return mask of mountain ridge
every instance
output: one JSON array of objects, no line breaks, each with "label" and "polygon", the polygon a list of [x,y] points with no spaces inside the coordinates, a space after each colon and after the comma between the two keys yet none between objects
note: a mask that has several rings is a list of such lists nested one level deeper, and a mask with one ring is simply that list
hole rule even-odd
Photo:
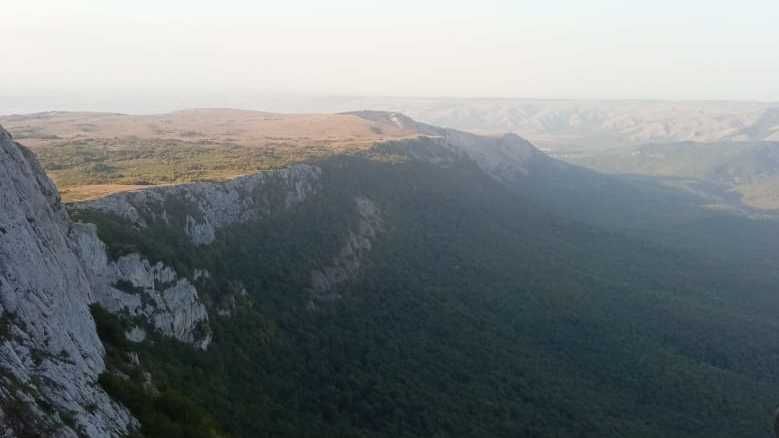
[{"label": "mountain ridge", "polygon": [[[263,436],[549,436],[760,436],[767,430],[761,421],[773,408],[772,382],[778,382],[775,277],[758,262],[763,253],[752,247],[739,265],[733,262],[731,235],[718,232],[714,240],[726,250],[720,261],[684,231],[702,220],[728,220],[751,233],[749,218],[701,209],[694,197],[601,174],[555,160],[516,135],[488,137],[420,124],[422,135],[379,142],[368,148],[220,182],[207,181],[156,187],[68,205],[68,214],[41,170],[1,181],[4,206],[0,223],[34,227],[19,211],[20,199],[5,181],[45,180],[45,186],[30,185],[30,198],[50,198],[60,222],[38,221],[40,226],[72,230],[63,237],[72,264],[93,296],[73,296],[89,343],[105,366],[91,371],[76,393],[98,393],[127,415],[124,426],[104,432],[115,437],[134,429],[151,438],[172,436]],[[54,425],[67,437],[82,427],[99,427],[107,416],[86,402]],[[0,241],[1,268],[37,270],[36,263],[20,265],[19,252]],[[0,355],[0,368],[34,375],[39,372],[32,357],[19,366]],[[22,252],[46,248],[49,240],[19,237]],[[27,294],[5,288],[0,303],[14,300],[34,307]],[[22,348],[36,341],[2,338],[1,348]],[[672,228],[679,228],[678,248],[665,243]],[[11,333],[24,333],[24,325],[10,320]],[[390,113],[369,113],[369,117],[393,121]],[[38,325],[47,320],[37,313],[25,318]],[[43,399],[59,407],[55,391]],[[0,393],[1,406],[15,397]],[[38,423],[25,426],[41,434]],[[37,259],[57,264],[42,254]]]}]

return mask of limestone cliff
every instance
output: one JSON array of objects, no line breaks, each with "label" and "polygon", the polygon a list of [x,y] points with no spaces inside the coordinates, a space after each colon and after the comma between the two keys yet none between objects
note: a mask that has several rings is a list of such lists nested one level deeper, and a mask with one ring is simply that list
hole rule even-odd
[{"label": "limestone cliff", "polygon": [[195,245],[206,245],[214,242],[216,230],[225,226],[257,220],[299,203],[318,190],[321,171],[318,167],[307,165],[296,165],[288,168],[239,177],[223,183],[210,183],[206,182],[149,188],[138,192],[121,193],[96,200],[73,204],[74,209],[92,209],[122,217],[141,229],[155,223],[182,227]]},{"label": "limestone cliff", "polygon": [[[179,277],[175,270],[159,262],[153,264],[139,254],[130,254],[111,261],[108,257],[104,244],[97,238],[94,226],[90,224],[75,224],[77,241],[76,252],[85,263],[87,273],[91,282],[100,292],[96,296],[96,301],[109,312],[142,319],[149,327],[158,331],[162,334],[205,350],[211,341],[211,333],[208,324],[208,314],[205,306],[200,300],[198,292],[188,279]],[[135,336],[128,336],[132,341],[141,342],[145,337],[145,328],[137,327],[133,332]]]},{"label": "limestone cliff", "polygon": [[[194,268],[192,278],[186,278],[169,266],[135,252],[111,258],[92,225],[71,222],[55,188],[30,152],[12,141],[10,135],[0,129],[0,318],[0,437],[23,435],[27,433],[71,437],[80,433],[89,436],[121,436],[136,427],[136,422],[123,407],[113,402],[97,384],[97,377],[105,370],[104,351],[88,307],[95,302],[112,313],[130,316],[138,324],[125,334],[130,341],[143,343],[150,329],[205,351],[212,339],[208,310],[197,291],[198,278],[209,274]],[[219,183],[207,182],[151,188],[73,205],[76,210],[94,210],[122,218],[138,231],[155,226],[174,227],[195,246],[204,247],[214,242],[219,231],[228,226],[259,221],[296,206],[322,191],[322,168],[310,165],[297,165],[288,168],[254,174]],[[429,147],[408,150],[414,156],[446,166],[448,160],[470,159],[488,174],[507,183],[531,172],[532,163],[545,157],[522,139],[512,135],[490,138],[418,124],[416,129]],[[337,299],[344,283],[356,277],[385,226],[379,206],[365,196],[354,198],[356,220],[339,250],[319,261],[317,268],[310,272],[310,289],[317,300]],[[371,117],[385,117],[395,125],[406,126],[414,122],[399,115],[375,113]],[[214,308],[216,315],[229,316],[234,304]],[[246,295],[244,288],[236,286],[236,296]]]},{"label": "limestone cliff", "polygon": [[124,407],[113,402],[97,383],[98,376],[105,370],[104,353],[89,307],[96,302],[111,312],[130,316],[141,323],[126,334],[129,340],[143,342],[147,328],[205,350],[211,341],[208,314],[193,283],[162,263],[151,263],[140,254],[130,254],[111,261],[93,225],[73,223],[62,205],[57,191],[31,152],[13,141],[10,135],[0,128],[0,437],[29,436],[124,436],[138,425]]},{"label": "limestone cliff", "polygon": [[88,307],[100,293],[90,281],[90,277],[77,251],[79,230],[71,223],[55,188],[30,152],[14,142],[9,134],[0,127],[0,436],[55,436],[59,437],[96,436],[122,436],[130,430],[135,422],[125,409],[112,401],[97,384],[97,378],[106,366],[103,360],[104,351]]}]

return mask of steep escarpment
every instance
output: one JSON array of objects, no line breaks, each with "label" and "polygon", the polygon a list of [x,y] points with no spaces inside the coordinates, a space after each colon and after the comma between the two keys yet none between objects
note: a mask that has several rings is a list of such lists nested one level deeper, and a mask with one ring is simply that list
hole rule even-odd
[{"label": "steep escarpment", "polygon": [[97,384],[98,376],[105,370],[104,351],[88,308],[100,292],[91,282],[83,261],[76,250],[77,242],[73,237],[79,232],[69,220],[55,188],[29,151],[14,142],[6,132],[0,129],[0,322],[0,435],[5,436],[120,436],[132,429],[135,422],[125,409],[112,401]]},{"label": "steep escarpment", "polygon": [[84,262],[91,283],[100,291],[95,298],[96,302],[111,313],[125,315],[137,322],[143,322],[143,326],[135,326],[129,332],[133,333],[131,340],[139,342],[146,337],[146,327],[165,335],[203,350],[207,349],[212,337],[208,322],[209,317],[206,307],[201,301],[198,291],[189,279],[180,277],[176,270],[159,261],[152,264],[148,259],[137,253],[128,254],[113,260],[108,256],[104,245],[97,237],[95,227],[90,224],[75,224],[78,230],[76,252]]},{"label": "steep escarpment", "polygon": [[465,158],[473,161],[488,175],[506,184],[514,184],[531,175],[547,171],[547,167],[554,166],[559,170],[564,170],[569,167],[560,161],[554,160],[541,152],[525,139],[514,134],[507,134],[500,136],[486,137],[455,130],[427,127],[427,131],[438,135],[431,138],[438,142],[440,146],[454,152],[461,159]]},{"label": "steep escarpment", "polygon": [[[288,168],[245,176],[223,183],[197,183],[152,188],[137,192],[115,194],[98,200],[71,204],[71,208],[75,215],[87,221],[94,220],[96,214],[105,219],[123,221],[115,225],[131,240],[154,239],[154,232],[164,235],[163,239],[177,241],[175,249],[168,251],[166,262],[182,264],[187,246],[194,250],[213,243],[219,230],[227,227],[262,221],[288,210],[319,191],[321,168],[309,165],[297,165]],[[81,256],[91,268],[89,272],[94,283],[112,292],[98,297],[98,302],[111,312],[127,314],[133,318],[141,318],[152,328],[163,334],[205,350],[211,341],[211,331],[208,325],[208,312],[194,284],[201,279],[197,272],[207,272],[203,266],[187,266],[188,278],[160,260],[159,253],[148,247],[135,247],[131,250],[120,249],[109,257],[94,232],[80,234]],[[143,328],[133,329],[133,339],[144,339]],[[223,290],[215,300],[224,300]],[[116,247],[116,239],[108,238]]]},{"label": "steep escarpment", "polygon": [[[542,175],[550,183],[561,174],[539,175],[541,161],[516,161],[517,184],[509,184],[457,147],[459,143],[431,133],[424,138],[388,143],[366,156],[342,156],[317,162],[316,192],[286,207],[290,184],[267,185],[261,192],[278,206],[249,220],[216,227],[213,242],[198,245],[186,231],[187,215],[202,223],[198,203],[181,205],[180,196],[161,196],[163,203],[148,209],[133,203],[141,217],[133,220],[107,212],[93,217],[118,259],[135,252],[173,267],[197,287],[209,310],[213,339],[206,352],[178,348],[162,341],[140,343],[139,357],[160,384],[174,388],[203,404],[233,436],[586,436],[759,436],[761,408],[772,404],[772,389],[759,385],[762,373],[750,363],[774,350],[774,340],[748,347],[752,330],[766,331],[765,341],[777,332],[732,302],[730,291],[758,291],[759,285],[742,284],[726,269],[713,269],[678,254],[564,221],[545,211],[548,205],[521,196]],[[519,139],[479,138],[482,153],[516,144],[518,157],[524,156]],[[82,205],[73,214],[91,212]],[[180,194],[200,189],[181,187]]]},{"label": "steep escarpment", "polygon": [[[138,192],[120,193],[97,200],[71,204],[70,208],[77,217],[103,223],[105,228],[121,228],[127,245],[118,244],[116,239],[108,238],[117,248],[117,261],[96,260],[98,266],[111,265],[110,269],[100,268],[104,274],[97,274],[107,285],[132,277],[127,271],[138,271],[139,252],[152,257],[165,258],[164,254],[175,254],[187,247],[203,256],[194,258],[190,265],[180,253],[175,261],[188,266],[186,270],[191,272],[192,281],[201,280],[213,285],[214,277],[198,275],[215,267],[197,265],[195,259],[208,260],[207,254],[222,244],[226,237],[269,223],[294,212],[298,206],[306,202],[322,203],[322,168],[312,165],[297,165],[287,168],[241,177],[225,183],[196,183],[165,187],[157,187]],[[310,281],[308,285],[314,300],[329,300],[339,297],[338,289],[359,274],[361,263],[383,230],[380,208],[368,196],[354,195],[346,201],[351,203],[343,213],[355,220],[342,224],[336,233],[340,238],[333,240],[340,246],[310,259]],[[223,307],[224,301],[231,303],[236,297],[234,292],[245,288],[231,284],[218,287],[212,300],[223,304],[216,304],[217,314],[229,315],[234,304]],[[160,244],[136,245],[128,252],[126,248],[134,238],[141,242],[155,232],[177,250],[159,250]],[[126,298],[118,308],[113,301],[104,304],[110,309],[128,309]],[[132,287],[138,287],[143,282],[132,280]],[[125,268],[127,264],[134,265],[134,269]],[[113,294],[111,299],[116,300],[117,294]],[[137,314],[130,308],[130,314]]]},{"label": "steep escarpment", "polygon": [[408,145],[407,152],[416,158],[440,164],[451,164],[453,160],[470,160],[477,164],[485,173],[507,184],[513,184],[535,172],[545,172],[547,166],[554,166],[561,170],[570,167],[562,162],[550,158],[525,139],[515,134],[508,134],[493,136],[482,136],[454,129],[448,129],[417,122],[401,113],[377,111],[361,111],[348,113],[382,125],[392,125],[405,129],[413,129],[418,138],[395,141],[393,143]]},{"label": "steep escarpment", "polygon": [[136,227],[143,228],[156,224],[180,226],[196,246],[206,245],[214,241],[216,230],[229,225],[244,223],[272,215],[277,210],[289,208],[301,202],[317,191],[320,168],[308,165],[297,165],[283,169],[240,177],[225,183],[198,183],[154,188],[137,192],[116,194],[97,200],[73,204],[73,208],[92,210],[112,214],[127,220]]},{"label": "steep escarpment", "polygon": [[[516,136],[484,137],[414,124],[418,137],[388,141],[364,152],[343,154],[221,183],[202,182],[114,195],[99,201],[72,205],[69,220],[49,182],[20,148],[18,166],[4,159],[2,230],[2,290],[2,425],[11,422],[15,435],[27,432],[71,436],[81,427],[91,436],[119,435],[138,426],[146,437],[193,436],[347,436],[398,437],[444,436],[723,437],[764,435],[763,419],[774,408],[779,334],[776,324],[775,278],[749,266],[749,275],[732,266],[576,222],[597,208],[610,217],[625,212],[670,211],[665,196],[639,210],[633,189],[615,190],[618,181],[562,164]],[[380,126],[391,124],[405,130],[415,122],[393,113],[364,113]],[[46,337],[56,337],[76,344],[71,348],[52,347]],[[69,355],[88,348],[75,370]],[[114,427],[110,408],[127,419]],[[134,415],[108,399],[103,389]]]},{"label": "steep escarpment", "polygon": [[98,383],[98,379],[107,369],[105,351],[89,308],[95,303],[111,312],[128,316],[134,324],[124,335],[132,341],[141,342],[149,330],[205,350],[211,341],[208,313],[191,281],[179,275],[176,270],[159,262],[151,263],[141,254],[130,254],[117,258],[110,258],[93,225],[72,223],[56,190],[32,154],[0,129],[0,288],[0,418],[0,436],[124,436],[139,426],[126,409],[112,400]]}]

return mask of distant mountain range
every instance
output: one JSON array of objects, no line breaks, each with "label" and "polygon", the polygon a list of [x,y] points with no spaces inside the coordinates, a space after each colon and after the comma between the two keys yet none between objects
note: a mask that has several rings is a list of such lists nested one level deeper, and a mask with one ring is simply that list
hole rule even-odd
[{"label": "distant mountain range", "polygon": [[486,134],[512,132],[524,137],[544,149],[554,152],[611,148],[649,143],[744,141],[779,141],[779,103],[698,101],[608,101],[523,99],[459,98],[396,98],[322,97],[318,98],[288,98],[247,100],[245,104],[282,112],[336,112],[367,108],[405,113],[417,120],[440,126]]},{"label": "distant mountain range", "polygon": [[[434,125],[486,134],[516,133],[544,149],[556,153],[639,145],[649,143],[747,141],[779,141],[779,103],[762,102],[607,100],[560,100],[538,99],[361,97],[328,97],[281,95],[280,96],[246,94],[232,99],[221,95],[219,102],[230,101],[232,106],[278,113],[334,113],[368,109],[403,113],[417,120]],[[138,102],[127,108],[148,112],[145,106]],[[190,105],[202,105],[210,99],[194,100]],[[11,127],[11,123],[5,116],[0,121]]]},{"label": "distant mountain range", "polygon": [[571,154],[565,157],[570,161],[607,173],[640,175],[658,177],[668,183],[695,186],[725,200],[735,201],[749,207],[761,210],[779,210],[779,142],[734,142],[700,143],[689,142],[662,144],[652,144],[608,150]]}]

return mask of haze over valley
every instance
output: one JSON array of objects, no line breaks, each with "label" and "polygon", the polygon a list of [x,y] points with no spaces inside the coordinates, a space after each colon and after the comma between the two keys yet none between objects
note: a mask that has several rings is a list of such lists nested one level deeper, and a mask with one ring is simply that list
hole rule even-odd
[{"label": "haze over valley", "polygon": [[779,432],[779,172],[779,65],[775,2],[658,2],[628,5],[617,0],[528,2],[497,0],[471,5],[450,2],[298,1],[270,4],[247,2],[109,2],[32,0],[5,5],[3,67],[0,71],[0,437],[115,438],[381,437],[755,437]]}]

